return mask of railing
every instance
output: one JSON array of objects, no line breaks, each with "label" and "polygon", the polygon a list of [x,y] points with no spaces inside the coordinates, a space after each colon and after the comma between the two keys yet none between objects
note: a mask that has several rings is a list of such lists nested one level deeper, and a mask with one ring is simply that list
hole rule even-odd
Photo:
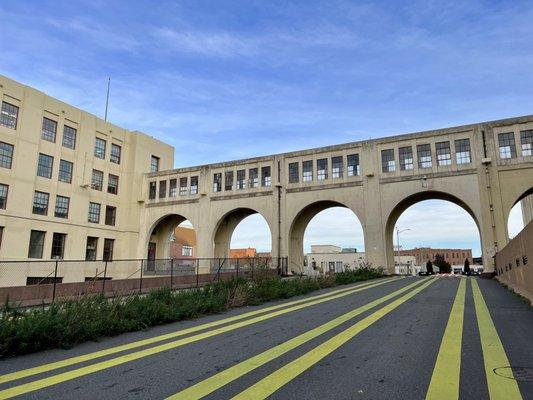
[{"label": "railing", "polygon": [[259,273],[265,273],[269,275],[281,275],[286,273],[287,258],[278,258],[263,257],[259,258],[191,258],[169,259],[134,259],[106,261],[102,260],[89,261],[71,260],[39,260],[17,261],[0,261],[0,302],[9,301],[20,306],[28,306],[53,303],[57,298],[74,299],[84,295],[98,293],[110,297],[135,293],[144,293],[156,288],[167,287],[174,289],[197,287],[216,281],[228,279],[235,276],[252,279]]}]

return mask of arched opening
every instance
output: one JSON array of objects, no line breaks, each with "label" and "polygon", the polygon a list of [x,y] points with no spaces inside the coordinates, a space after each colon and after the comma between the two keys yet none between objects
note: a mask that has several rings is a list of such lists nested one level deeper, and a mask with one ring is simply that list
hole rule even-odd
[{"label": "arched opening", "polygon": [[390,273],[415,274],[426,270],[426,262],[431,261],[437,273],[440,263],[442,272],[448,269],[452,272],[459,273],[463,270],[465,259],[468,259],[471,270],[483,272],[482,257],[481,233],[477,219],[470,207],[457,197],[441,192],[426,192],[408,197],[398,204],[389,217],[386,228],[387,264]]},{"label": "arched opening", "polygon": [[507,223],[508,238],[512,239],[521,232],[526,225],[533,220],[533,187],[520,196],[511,209],[508,216]]},{"label": "arched opening", "polygon": [[196,237],[196,233],[191,222],[181,215],[175,214],[171,214],[163,217],[154,224],[151,230],[148,241],[146,258],[150,261],[161,259],[192,259],[197,256],[196,252],[197,248]]},{"label": "arched opening", "polygon": [[335,201],[320,201],[309,205],[302,209],[292,222],[289,239],[289,268],[292,273],[304,273],[311,275],[342,271],[348,269],[353,269],[357,268],[365,263],[364,246],[364,234],[362,225],[355,212],[343,204]]}]

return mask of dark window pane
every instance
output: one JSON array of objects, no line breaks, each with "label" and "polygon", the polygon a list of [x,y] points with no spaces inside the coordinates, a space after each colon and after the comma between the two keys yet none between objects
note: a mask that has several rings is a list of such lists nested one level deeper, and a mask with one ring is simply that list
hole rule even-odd
[{"label": "dark window pane", "polygon": [[58,180],[62,182],[69,183],[71,183],[72,179],[73,165],[74,164],[70,162],[65,160],[60,159],[59,173]]},{"label": "dark window pane", "polygon": [[449,140],[444,142],[438,142],[435,144],[437,159],[437,165],[440,166],[447,166],[451,165],[451,155],[450,144]]},{"label": "dark window pane", "polygon": [[111,147],[110,161],[117,164],[120,164],[121,158],[121,146],[120,146],[116,144],[112,144]]},{"label": "dark window pane", "polygon": [[457,164],[467,164],[471,162],[471,158],[470,143],[469,139],[458,139],[460,140],[455,140],[455,144],[456,160]]},{"label": "dark window pane", "polygon": [[51,252],[51,259],[63,259],[64,257],[64,249],[67,235],[62,233],[53,233],[53,236]]},{"label": "dark window pane", "polygon": [[107,192],[111,194],[118,194],[119,177],[117,175],[109,174],[108,177],[108,183]]},{"label": "dark window pane", "polygon": [[336,157],[332,157],[332,178],[334,179],[343,177],[343,157],[341,156],[334,156]]},{"label": "dark window pane", "polygon": [[0,142],[0,167],[10,169],[12,165],[12,162],[14,146],[10,144],[2,142]]},{"label": "dark window pane", "polygon": [[151,156],[151,163],[150,170],[151,172],[155,172],[159,171],[159,164],[160,160],[159,157],[153,156]]},{"label": "dark window pane", "polygon": [[74,128],[65,125],[63,131],[63,138],[62,143],[63,147],[69,148],[71,149],[75,149],[76,143],[76,138],[77,130]]},{"label": "dark window pane", "polygon": [[360,171],[359,156],[358,154],[347,155],[347,170],[348,176],[358,176],[360,175]]},{"label": "dark window pane", "polygon": [[55,214],[53,215],[58,218],[68,218],[69,208],[69,204],[70,200],[69,197],[61,196],[57,195],[56,198]]},{"label": "dark window pane", "polygon": [[309,161],[303,161],[302,164],[302,178],[303,182],[309,182],[313,180],[313,163],[310,159]]},{"label": "dark window pane", "polygon": [[262,186],[266,187],[270,187],[271,185],[271,168],[270,166],[266,166],[261,168],[261,176]]},{"label": "dark window pane", "polygon": [[46,232],[43,231],[31,230],[30,237],[28,253],[28,258],[42,258],[44,245],[45,237]]},{"label": "dark window pane", "polygon": [[102,139],[98,138],[95,139],[94,156],[103,159],[105,159],[106,145],[106,141]]},{"label": "dark window pane", "polygon": [[498,134],[499,150],[500,158],[505,159],[512,158],[516,158],[516,149],[514,133],[512,131],[507,133],[502,133]]},{"label": "dark window pane", "polygon": [[43,120],[42,127],[42,131],[41,135],[42,139],[52,142],[55,142],[56,138],[57,126],[57,122],[48,118],[44,117]]},{"label": "dark window pane", "polygon": [[156,198],[156,182],[149,182],[149,199],[152,200]]},{"label": "dark window pane", "polygon": [[249,169],[249,185],[251,188],[255,188],[259,186],[259,183],[258,168],[253,168]]},{"label": "dark window pane", "polygon": [[116,207],[110,206],[106,206],[105,225],[115,226],[116,220]]},{"label": "dark window pane", "polygon": [[37,175],[43,177],[47,178],[51,178],[52,174],[53,164],[53,157],[51,156],[40,153],[39,155],[38,164]]},{"label": "dark window pane", "polygon": [[85,260],[96,260],[97,256],[97,250],[98,238],[96,237],[89,237],[91,236],[87,237],[86,248],[86,253]]},{"label": "dark window pane", "polygon": [[165,180],[159,182],[159,198],[165,198],[166,196],[167,181]]},{"label": "dark window pane", "polygon": [[0,125],[13,129],[16,129],[19,109],[18,107],[9,103],[3,101],[0,113]]},{"label": "dark window pane", "polygon": [[198,177],[196,176],[192,176],[191,179],[190,194],[193,195],[197,194],[198,192]]},{"label": "dark window pane", "polygon": [[328,178],[328,165],[327,161],[329,160],[325,159],[318,159],[317,162],[317,180],[324,180]]},{"label": "dark window pane", "polygon": [[213,192],[220,192],[222,188],[222,174],[220,173],[216,173],[214,174],[213,175]]},{"label": "dark window pane", "polygon": [[289,164],[289,183],[298,183],[299,181],[299,164],[296,162]]},{"label": "dark window pane", "polygon": [[90,202],[89,205],[88,222],[97,223],[99,223],[100,215],[100,211],[101,205],[98,203]]},{"label": "dark window pane", "polygon": [[414,166],[413,163],[413,156],[412,149],[411,145],[406,147],[400,147],[399,150],[400,169],[403,170],[412,170]]},{"label": "dark window pane", "polygon": [[7,200],[8,196],[9,186],[4,184],[0,184],[0,209],[6,209],[7,204]]},{"label": "dark window pane", "polygon": [[246,176],[246,172],[243,168],[243,170],[237,170],[237,189],[245,189],[246,187],[246,179],[245,174]]},{"label": "dark window pane", "polygon": [[113,239],[106,239],[108,238],[104,239],[103,259],[105,261],[112,261],[113,259],[114,244],[115,240]]},{"label": "dark window pane", "polygon": [[394,153],[394,149],[388,149],[386,150],[382,150],[381,152],[382,164],[382,172],[393,172],[396,170]]},{"label": "dark window pane", "polygon": [[34,192],[33,209],[33,214],[43,215],[47,215],[48,209],[49,199],[49,195],[50,194],[42,192],[36,191]]},{"label": "dark window pane", "polygon": [[92,189],[96,190],[101,191],[103,186],[103,172],[98,170],[93,169],[92,174],[92,178],[91,185]]}]

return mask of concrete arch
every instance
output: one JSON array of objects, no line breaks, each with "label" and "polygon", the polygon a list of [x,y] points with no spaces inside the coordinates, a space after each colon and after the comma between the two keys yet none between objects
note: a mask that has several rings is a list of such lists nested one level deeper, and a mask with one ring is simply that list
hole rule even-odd
[{"label": "concrete arch", "polygon": [[[192,223],[190,219],[181,214],[173,213],[168,213],[158,218],[151,224],[146,236],[146,240],[144,244],[144,257],[148,257],[149,245],[150,242],[155,243],[156,248],[155,251],[155,259],[162,259],[169,258],[170,242],[170,237],[176,227],[186,220]],[[195,227],[193,224],[193,230]]]},{"label": "concrete arch", "polygon": [[[512,210],[516,205],[527,197],[529,196],[531,197],[527,199],[526,204],[527,205],[533,204],[533,186],[531,186],[516,197],[516,199],[513,203],[509,202],[505,209],[505,226],[507,238],[510,238],[509,225],[510,215]],[[512,202],[512,197],[511,200]]]}]

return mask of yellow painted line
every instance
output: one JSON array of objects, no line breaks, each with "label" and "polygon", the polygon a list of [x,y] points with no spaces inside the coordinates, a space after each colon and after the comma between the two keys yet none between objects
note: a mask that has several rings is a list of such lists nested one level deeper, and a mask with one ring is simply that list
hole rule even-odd
[{"label": "yellow painted line", "polygon": [[[282,308],[296,305],[332,297],[341,294],[349,294],[356,290],[361,288],[372,287],[376,285],[376,281],[374,281],[348,288],[341,289],[323,294],[292,301],[263,308],[227,318],[181,330],[141,340],[78,356],[22,370],[17,371],[0,376],[0,384],[46,372],[103,357],[129,350],[182,336],[218,326],[276,310]],[[383,280],[379,280],[377,283],[386,283],[399,279],[397,278],[388,278]]]},{"label": "yellow painted line", "polygon": [[414,283],[384,296],[342,315],[328,322],[263,352],[214,375],[167,398],[167,400],[193,400],[202,398],[257,368],[271,361],[321,335],[364,312],[395,297],[421,283],[420,281]]},{"label": "yellow painted line", "polygon": [[416,295],[434,282],[437,278],[431,278],[430,280],[390,303],[318,346],[281,368],[266,377],[234,397],[233,400],[243,400],[252,399],[257,400],[266,398],[288,383],[296,377],[317,363],[322,359],[340,347],[362,331]]},{"label": "yellow painted line", "polygon": [[504,367],[508,367],[510,364],[488,309],[476,280],[472,278],[472,287],[476,314],[483,356],[489,395],[491,400],[498,400],[502,399],[509,400],[523,400],[517,383],[514,379],[511,372],[511,379],[494,374],[494,368]]},{"label": "yellow painted line", "polygon": [[5,399],[47,387],[86,375],[142,358],[185,345],[192,343],[263,321],[317,304],[329,301],[333,299],[343,297],[361,291],[391,282],[391,280],[385,280],[363,287],[359,286],[351,290],[332,296],[315,300],[288,308],[283,309],[215,329],[184,338],[135,352],[126,354],[121,356],[52,376],[16,386],[0,391],[0,399]]},{"label": "yellow painted line", "polygon": [[464,310],[466,291],[466,279],[461,279],[458,288],[444,333],[430,383],[425,400],[453,400],[459,398],[459,388],[461,365],[461,354],[464,314]]}]

